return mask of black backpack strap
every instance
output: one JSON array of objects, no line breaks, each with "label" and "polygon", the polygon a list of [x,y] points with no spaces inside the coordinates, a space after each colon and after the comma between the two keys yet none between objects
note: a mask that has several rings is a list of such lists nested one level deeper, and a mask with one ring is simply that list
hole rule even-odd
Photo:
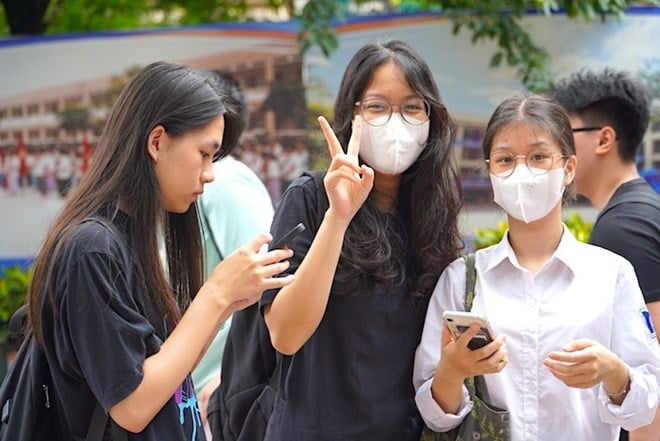
[{"label": "black backpack strap", "polygon": [[88,441],[102,441],[102,440],[108,420],[108,416],[98,401],[95,406],[94,410],[88,431],[85,440]]},{"label": "black backpack strap", "polygon": [[477,275],[476,271],[475,262],[475,253],[468,253],[463,256],[464,261],[465,259],[466,271],[465,298],[464,305],[465,311],[471,311],[473,303],[475,293],[474,293]]},{"label": "black backpack strap", "polygon": [[284,354],[278,354],[278,358],[275,370],[272,375],[269,384],[269,385],[277,392],[284,383],[290,364],[291,358],[293,356],[282,355]]},{"label": "black backpack strap", "polygon": [[[97,400],[88,431],[86,436],[85,441],[102,441],[107,423],[109,419],[109,417],[104,410],[100,403]],[[111,437],[113,441],[128,441],[127,432],[115,423],[111,421]]]},{"label": "black backpack strap", "polygon": [[321,223],[329,206],[329,201],[325,189],[323,180],[326,174],[326,170],[307,170],[302,174],[311,177],[315,185],[316,195],[316,232]]}]

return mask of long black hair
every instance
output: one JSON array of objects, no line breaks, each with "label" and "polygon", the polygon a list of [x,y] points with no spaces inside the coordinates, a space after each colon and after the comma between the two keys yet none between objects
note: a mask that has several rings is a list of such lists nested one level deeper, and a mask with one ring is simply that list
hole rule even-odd
[{"label": "long black hair", "polygon": [[410,87],[430,104],[430,122],[429,135],[425,148],[414,164],[403,173],[397,201],[397,220],[377,210],[371,195],[356,215],[347,232],[336,278],[336,288],[339,293],[363,292],[374,281],[390,285],[405,282],[412,297],[428,298],[440,274],[446,266],[458,256],[463,246],[458,227],[458,218],[462,203],[462,189],[453,155],[454,125],[442,100],[430,68],[418,53],[404,42],[397,40],[390,41],[365,45],[353,56],[344,73],[335,104],[334,130],[342,146],[347,146],[351,135],[351,125],[355,110],[355,103],[361,100],[377,68],[389,62],[395,63],[403,72]]},{"label": "long black hair", "polygon": [[[135,272],[144,289],[144,295],[149,297],[162,317],[167,317],[169,325],[174,325],[178,320],[181,310],[187,306],[201,286],[203,279],[203,249],[196,205],[192,205],[184,214],[168,213],[163,208],[159,186],[147,148],[148,137],[154,127],[162,125],[170,137],[175,138],[205,126],[221,115],[225,116],[225,128],[220,155],[227,155],[236,144],[241,130],[241,119],[224,106],[225,97],[220,87],[209,78],[183,65],[159,61],[146,67],[129,82],[118,98],[106,122],[89,168],[58,214],[36,259],[32,281],[28,291],[28,305],[30,326],[38,340],[43,343],[41,332],[41,303],[44,286],[47,291],[50,303],[56,312],[55,289],[55,277],[49,277],[49,262],[58,260],[58,244],[67,241],[74,229],[82,220],[96,215],[107,207],[123,207],[132,219],[129,233],[131,244],[136,253]],[[159,255],[159,226],[164,233],[168,259],[167,277]],[[56,264],[50,273],[57,274]]]}]

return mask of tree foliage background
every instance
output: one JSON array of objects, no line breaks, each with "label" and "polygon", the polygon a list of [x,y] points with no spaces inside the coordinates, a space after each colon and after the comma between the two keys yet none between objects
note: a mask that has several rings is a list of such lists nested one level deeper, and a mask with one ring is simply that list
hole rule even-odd
[{"label": "tree foliage background", "polygon": [[635,5],[659,5],[659,0],[636,1],[614,0],[383,0],[310,0],[297,9],[295,0],[233,0],[229,1],[201,0],[183,2],[170,0],[1,0],[4,8],[0,9],[0,35],[31,35],[130,29],[223,22],[235,22],[255,19],[254,9],[276,11],[282,16],[300,19],[299,39],[302,53],[316,46],[327,56],[337,49],[338,41],[333,26],[354,13],[368,14],[370,8],[382,12],[404,12],[434,11],[446,13],[452,21],[454,33],[468,31],[474,43],[486,40],[495,42],[497,48],[489,61],[491,68],[499,67],[503,62],[515,69],[523,84],[530,90],[544,90],[552,83],[547,70],[548,53],[536,44],[520,22],[526,13],[535,12],[548,15],[559,11],[571,18],[588,21],[620,18],[628,7]]}]

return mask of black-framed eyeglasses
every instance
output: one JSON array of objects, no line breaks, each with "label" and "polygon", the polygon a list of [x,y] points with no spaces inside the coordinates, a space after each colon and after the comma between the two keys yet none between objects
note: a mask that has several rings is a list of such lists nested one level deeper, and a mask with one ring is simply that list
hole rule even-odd
[{"label": "black-framed eyeglasses", "polygon": [[404,122],[413,126],[418,126],[423,124],[429,120],[430,111],[430,107],[424,99],[416,97],[408,99],[399,105],[395,106],[384,100],[380,99],[370,99],[354,103],[359,109],[360,115],[366,123],[372,126],[382,126],[389,121],[395,108],[397,108]]},{"label": "black-framed eyeglasses", "polygon": [[592,131],[599,130],[603,128],[599,126],[586,126],[588,127],[583,127],[573,128],[571,129],[573,133],[579,132]]},{"label": "black-framed eyeglasses", "polygon": [[567,156],[555,153],[550,153],[542,151],[534,151],[524,155],[515,155],[504,152],[499,152],[492,154],[490,158],[485,160],[487,164],[490,173],[501,178],[507,178],[513,174],[515,168],[519,158],[525,158],[525,163],[532,175],[539,176],[547,173],[552,170],[555,164],[555,158],[567,159]]}]

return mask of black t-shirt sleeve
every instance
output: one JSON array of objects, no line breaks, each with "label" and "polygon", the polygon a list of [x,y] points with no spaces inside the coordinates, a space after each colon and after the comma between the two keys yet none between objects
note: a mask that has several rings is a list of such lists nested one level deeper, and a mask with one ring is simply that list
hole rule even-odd
[{"label": "black t-shirt sleeve", "polygon": [[[276,210],[271,226],[271,231],[274,241],[283,236],[292,228],[300,222],[304,224],[306,229],[289,243],[288,247],[294,251],[294,255],[289,260],[290,266],[281,276],[294,274],[305,256],[315,236],[321,221],[319,205],[322,201],[317,201],[318,195],[315,181],[310,176],[302,176],[294,181],[287,189],[283,195],[281,201]],[[271,303],[279,291],[279,289],[266,290],[261,298],[259,305],[261,311],[264,305]]]},{"label": "black t-shirt sleeve", "polygon": [[[113,241],[112,234],[101,225],[88,225],[73,238],[62,256],[63,265],[59,268],[58,280],[59,306],[57,325],[61,328],[55,335],[58,359],[64,370],[81,375],[106,411],[128,396],[141,382],[143,375],[142,368],[145,358],[158,350],[159,342],[150,323],[141,313],[133,297],[140,293],[132,293],[129,281],[129,272],[119,244]],[[110,244],[110,246],[96,246],[100,243]]]},{"label": "black t-shirt sleeve", "polygon": [[[630,204],[623,204],[611,210],[598,220],[597,224],[592,233],[589,242],[607,249],[622,256],[631,262],[635,270],[646,303],[660,301],[660,235],[658,231],[658,219],[645,216],[640,213],[633,213],[630,209]],[[619,209],[627,206],[626,210]],[[637,208],[645,208],[641,206]]]}]

